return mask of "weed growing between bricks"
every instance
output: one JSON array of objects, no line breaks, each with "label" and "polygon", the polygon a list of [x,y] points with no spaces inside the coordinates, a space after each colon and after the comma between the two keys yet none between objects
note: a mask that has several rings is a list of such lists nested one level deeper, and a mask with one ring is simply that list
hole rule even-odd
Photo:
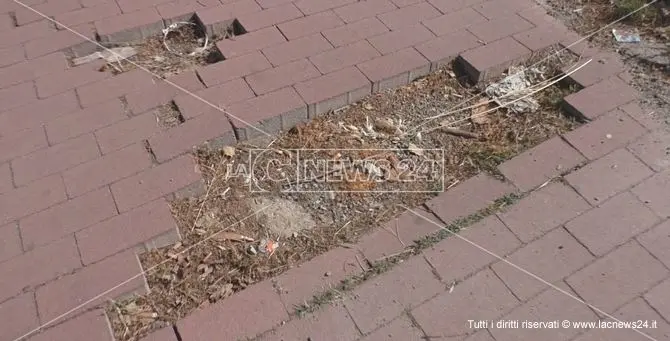
[{"label": "weed growing between bricks", "polygon": [[352,276],[345,279],[337,286],[329,290],[316,294],[312,299],[305,303],[294,308],[293,314],[299,318],[307,314],[312,313],[317,310],[322,306],[332,303],[343,298],[343,294],[351,291],[362,283],[381,274],[389,271],[399,264],[403,262],[442,241],[466,229],[487,217],[500,211],[506,207],[513,205],[520,200],[527,196],[530,193],[514,193],[496,199],[491,205],[475,213],[445,225],[435,232],[420,239],[415,240],[402,251],[379,260],[369,262],[369,269],[361,274]]},{"label": "weed growing between bricks", "polygon": [[[398,185],[390,180],[379,182],[357,179],[335,183],[308,181],[288,184],[265,180],[257,174],[258,186],[268,190],[265,194],[249,192],[249,176],[229,177],[242,165],[247,164],[253,149],[266,147],[267,143],[249,141],[232,147],[203,146],[197,153],[200,169],[206,181],[206,193],[202,196],[175,200],[170,204],[183,239],[175,245],[147,252],[140,256],[143,267],[147,269],[168,259],[172,260],[146,274],[150,293],[111,304],[107,310],[117,340],[137,340],[152,331],[174,322],[200,307],[223,299],[253,284],[272,277],[333,248],[354,243],[362,236],[396,216],[406,207],[418,207],[434,196],[435,183],[416,182],[402,189],[425,192],[383,193],[369,191],[391,189]],[[499,109],[480,121],[471,118],[478,108],[443,117],[421,135],[400,133],[418,125],[427,117],[451,110],[464,99],[479,94],[480,90],[455,73],[451,66],[445,66],[406,86],[372,95],[346,108],[317,118],[277,137],[262,157],[290,160],[295,157],[295,150],[334,148],[340,150],[314,152],[320,157],[380,157],[390,161],[410,158],[435,157],[429,149],[445,150],[443,181],[447,188],[482,172],[501,177],[496,167],[504,161],[552,137],[576,128],[580,123],[562,114],[556,102],[571,90],[563,87],[552,87],[537,97],[543,107],[534,113],[518,114]],[[445,231],[413,244],[413,251],[384,260],[363,275],[363,279],[448,236]],[[449,229],[456,231],[514,201],[516,196],[499,199],[491,208],[450,225]],[[262,252],[263,240],[279,241],[280,247],[269,254]],[[440,128],[446,122],[462,122],[458,127],[467,137]],[[178,252],[217,232],[222,233],[184,254]],[[238,220],[267,205],[274,207],[239,224]],[[294,178],[294,168],[279,167],[273,170],[290,179]],[[561,65],[550,59],[554,66],[546,68],[546,76],[551,78]],[[285,192],[286,186],[318,192]],[[346,151],[347,148],[374,149],[378,151]],[[332,192],[345,189],[358,192]]]}]

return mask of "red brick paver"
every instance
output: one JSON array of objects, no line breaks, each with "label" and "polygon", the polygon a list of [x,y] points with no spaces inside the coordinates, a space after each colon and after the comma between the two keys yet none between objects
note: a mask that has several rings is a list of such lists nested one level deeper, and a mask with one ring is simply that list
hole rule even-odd
[{"label": "red brick paver", "polygon": [[[160,33],[171,22],[195,19],[211,34],[221,34],[234,23],[244,34],[215,43],[224,60],[168,78],[171,82],[222,109],[224,113],[139,69],[115,75],[101,70],[102,60],[74,67],[66,59],[95,51],[96,45],[10,1],[0,1],[0,316],[0,340],[12,340],[141,272],[136,254],[180,239],[168,202],[177,192],[203,185],[201,174],[188,153],[201,143],[231,144],[263,134],[249,125],[273,134],[387,88],[396,88],[455,60],[471,79],[481,81],[498,76],[508,67],[555,43],[566,46],[580,38],[530,0],[75,0],[23,0],[27,4],[90,38],[122,43]],[[380,226],[355,244],[332,250],[265,282],[255,284],[225,300],[197,310],[185,318],[144,337],[151,341],[235,340],[260,336],[268,340],[414,340],[431,339],[480,341],[505,340],[631,340],[640,335],[628,330],[475,330],[468,326],[468,319],[594,320],[595,314],[585,306],[457,237],[447,239],[343,294],[342,303],[324,307],[300,320],[290,315],[296,306],[386,257],[402,252],[407,245],[514,192],[527,197],[463,231],[460,235],[623,320],[658,320],[658,328],[646,332],[659,340],[669,339],[669,256],[670,134],[644,110],[617,55],[579,44],[569,49],[594,61],[569,78],[584,89],[563,99],[566,112],[591,120],[576,130],[553,138],[500,165],[501,181],[483,174],[464,181],[414,211],[437,225],[408,211]],[[29,340],[112,340],[106,316],[97,304],[147,287],[142,276],[49,326]],[[183,118],[176,127],[166,128],[157,122],[158,107],[175,103]]]}]

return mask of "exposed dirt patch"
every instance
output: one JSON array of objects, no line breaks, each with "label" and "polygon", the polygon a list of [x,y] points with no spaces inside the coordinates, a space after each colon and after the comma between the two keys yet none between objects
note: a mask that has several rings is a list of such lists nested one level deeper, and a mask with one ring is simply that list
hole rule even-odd
[{"label": "exposed dirt patch", "polygon": [[[563,115],[556,103],[574,89],[554,85],[534,97],[540,102],[540,110],[530,113],[515,113],[495,105],[480,95],[482,87],[473,86],[453,72],[451,67],[445,67],[406,86],[370,96],[355,104],[301,125],[277,137],[270,145],[251,142],[220,149],[201,149],[197,155],[208,190],[203,196],[173,201],[172,206],[183,240],[174,246],[151,251],[140,256],[144,269],[153,269],[146,274],[152,293],[120,302],[108,308],[117,340],[136,340],[148,332],[183,317],[200,306],[220,300],[251,284],[276,275],[333,247],[354,242],[362,235],[389,220],[403,210],[399,205],[417,207],[440,191],[484,171],[499,177],[496,166],[509,158],[556,135],[571,130],[580,123]],[[563,53],[560,58],[553,58],[537,68],[546,81],[556,74],[561,67],[575,59]],[[305,169],[295,166],[305,164],[299,160],[313,160],[317,166]],[[330,167],[318,167],[318,160],[329,160]],[[255,214],[254,209],[265,209]]]},{"label": "exposed dirt patch", "polygon": [[[632,77],[632,85],[643,93],[642,104],[650,111],[654,111],[656,117],[664,121],[670,125],[670,3],[666,0],[660,0],[603,31],[589,39],[591,44],[600,48],[618,53],[621,57],[628,71]],[[579,33],[583,35],[587,35],[608,24],[634,11],[650,1],[639,0],[540,0],[551,13]],[[612,29],[640,34],[641,42],[637,43],[620,43],[615,40],[612,33]]]}]

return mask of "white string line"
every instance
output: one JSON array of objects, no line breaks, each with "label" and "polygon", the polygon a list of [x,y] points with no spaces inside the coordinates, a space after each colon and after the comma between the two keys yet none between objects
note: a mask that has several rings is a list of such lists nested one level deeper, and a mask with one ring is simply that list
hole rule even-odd
[{"label": "white string line", "polygon": [[[142,271],[135,275],[86,301],[79,305],[56,317],[41,325],[27,333],[15,339],[14,341],[19,341],[31,335],[52,324],[91,303],[99,299],[122,286],[140,277],[171,261],[175,260],[175,258],[167,258],[161,262],[147,269]],[[175,253],[176,256],[187,252],[236,225],[254,216],[272,206],[276,204],[270,204],[246,216],[238,221],[219,231],[214,233],[179,252]]]},{"label": "white string line", "polygon": [[[398,205],[401,207],[432,224],[460,239],[481,250],[499,260],[528,275],[554,289],[587,306],[593,309],[607,317],[612,319],[619,323],[623,323],[622,321],[598,308],[590,304],[566,291],[523,268],[511,262],[499,255],[460,235],[448,229],[444,226],[403,205]],[[641,331],[636,328],[630,328],[642,335],[646,338],[653,341],[658,341],[658,340]]]},{"label": "white string line", "polygon": [[462,122],[467,121],[475,117],[485,116],[491,112],[496,111],[498,108],[505,107],[511,104],[533,95],[549,87],[574,73],[588,64],[593,60],[589,59],[578,67],[563,75],[559,78],[535,90],[534,91],[519,98],[499,105],[496,107],[474,115],[451,122],[449,124],[437,127],[433,129],[424,131],[424,132],[428,132],[439,129],[443,127],[451,127],[457,124]]},{"label": "white string line", "polygon": [[[538,65],[543,62],[576,45],[590,38],[615,24],[622,21],[649,6],[657,2],[659,0],[653,0],[645,4],[633,11],[628,13],[585,36],[557,51],[543,58],[529,66],[521,68],[520,70],[513,74],[511,74],[502,79],[501,82],[506,80],[523,72],[526,70]],[[456,109],[459,107],[484,95],[480,93],[469,98],[455,105]],[[432,116],[408,131],[415,131],[415,130],[436,118]],[[458,110],[456,110],[452,113],[456,113],[477,107],[484,104],[477,104]],[[514,91],[500,97],[500,98],[512,95],[519,91]],[[489,103],[493,100],[490,100],[486,103]]]},{"label": "white string line", "polygon": [[191,96],[217,110],[229,116],[267,136],[271,137],[274,136],[236,116],[224,109],[210,102],[190,91],[167,79],[162,78],[161,76],[138,64],[126,58],[114,51],[93,40],[65,25],[25,4],[18,0],[12,0],[16,3],[44,18],[50,21],[83,39],[94,44],[116,56],[117,60],[124,60],[130,64],[146,72],[164,82]]}]

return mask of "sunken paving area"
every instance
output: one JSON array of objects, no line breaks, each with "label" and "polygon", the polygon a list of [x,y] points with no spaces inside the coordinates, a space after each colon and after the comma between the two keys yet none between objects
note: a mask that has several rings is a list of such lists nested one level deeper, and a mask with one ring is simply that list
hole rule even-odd
[{"label": "sunken paving area", "polygon": [[[78,36],[10,0],[0,0],[0,341],[13,341],[45,324],[49,325],[26,340],[113,341],[104,310],[96,306],[121,295],[147,290],[137,256],[142,249],[174,243],[179,237],[168,204],[169,199],[195,191],[202,181],[190,153],[193,147],[210,140],[231,144],[261,134],[251,124],[271,134],[380,90],[405,84],[454,59],[476,81],[498,76],[507,66],[555,43],[567,45],[579,39],[530,0],[115,0],[23,0],[25,4],[82,34]],[[385,238],[383,229],[363,238],[356,247],[335,249],[281,275],[285,291],[279,292],[270,280],[261,282],[147,336],[146,341],[198,341],[251,339],[274,340],[480,340],[670,340],[670,134],[637,105],[638,93],[626,83],[625,70],[595,61],[571,77],[585,88],[563,99],[567,111],[592,120],[574,131],[543,143],[500,166],[505,183],[481,175],[459,184],[428,203],[423,214],[428,220],[448,222],[481,209],[505,194],[527,192],[555,177],[563,176],[461,234],[473,242],[542,279],[537,279],[460,239],[450,238],[354,289],[350,298],[324,307],[300,319],[289,317],[294,305],[351,274],[337,269],[324,278],[323,269],[362,259],[372,260],[403,250],[395,238]],[[224,60],[173,76],[170,81],[210,102],[225,107],[230,116],[139,69],[114,75],[100,71],[100,62],[71,67],[67,59],[96,51],[96,46],[82,37],[103,41],[129,41],[155,34],[172,22],[194,18],[213,36],[237,21],[245,34],[216,43]],[[638,329],[650,338],[629,329],[507,329],[472,327],[467,320],[596,321],[599,310],[621,321],[656,320],[656,328]],[[439,228],[407,211],[394,222],[406,241]],[[172,128],[157,123],[154,109],[173,100],[185,120]],[[571,49],[588,57],[602,52],[579,44]],[[94,298],[94,302],[70,313],[71,309]],[[586,301],[591,308],[567,295]]]}]

